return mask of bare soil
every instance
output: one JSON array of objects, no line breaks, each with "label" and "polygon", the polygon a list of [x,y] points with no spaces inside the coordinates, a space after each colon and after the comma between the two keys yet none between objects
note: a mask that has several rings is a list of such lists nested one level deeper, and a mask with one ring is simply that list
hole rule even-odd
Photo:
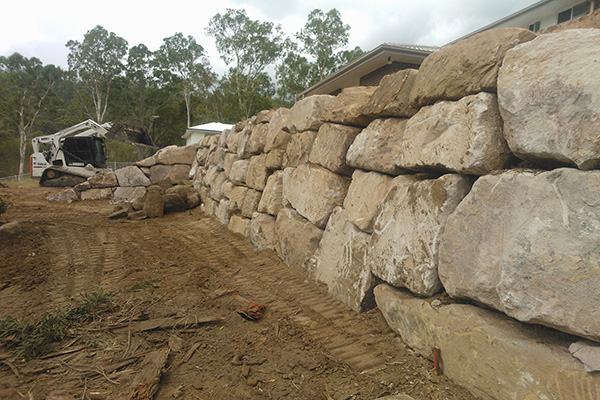
[{"label": "bare soil", "polygon": [[[114,207],[105,201],[58,203],[45,201],[47,196],[61,189],[14,186],[0,189],[0,196],[13,205],[0,219],[0,223],[21,221],[20,232],[0,237],[0,317],[10,316],[31,321],[99,288],[113,294],[119,307],[91,323],[73,330],[68,340],[54,344],[50,357],[27,359],[0,345],[0,399],[128,399],[141,375],[153,369],[147,354],[166,356],[157,366],[161,374],[155,399],[373,399],[390,394],[407,394],[416,399],[473,399],[477,398],[434,371],[433,361],[415,355],[388,327],[378,309],[358,315],[330,296],[322,286],[308,279],[302,271],[284,266],[273,252],[257,252],[245,237],[232,233],[198,209],[150,220],[136,221],[107,219]],[[263,317],[251,322],[236,312],[245,305],[238,297],[267,305]],[[139,332],[140,321],[157,322],[175,320],[179,324]],[[216,322],[202,323],[205,318],[219,318]]]}]

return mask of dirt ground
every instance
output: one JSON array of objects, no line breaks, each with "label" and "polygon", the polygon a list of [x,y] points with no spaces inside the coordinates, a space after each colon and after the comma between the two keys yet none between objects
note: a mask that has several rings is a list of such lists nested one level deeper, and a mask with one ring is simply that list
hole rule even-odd
[{"label": "dirt ground", "polygon": [[[0,340],[0,399],[115,399],[144,398],[139,382],[145,382],[146,395],[157,387],[156,399],[371,399],[394,394],[407,394],[416,399],[477,399],[436,372],[432,361],[415,355],[388,327],[378,310],[357,315],[327,294],[326,290],[300,272],[283,265],[273,252],[255,252],[247,238],[232,233],[198,209],[157,219],[137,221],[107,219],[114,206],[102,201],[63,203],[47,202],[45,198],[61,189],[11,185],[0,189],[0,197],[13,204],[0,218],[0,224],[20,220],[20,232],[0,237],[0,316],[32,321],[100,289],[112,295],[116,306],[91,322],[70,331],[67,339],[52,345],[51,354],[36,358],[18,356]],[[246,305],[239,297],[267,305],[263,317],[253,322],[236,312]]]}]

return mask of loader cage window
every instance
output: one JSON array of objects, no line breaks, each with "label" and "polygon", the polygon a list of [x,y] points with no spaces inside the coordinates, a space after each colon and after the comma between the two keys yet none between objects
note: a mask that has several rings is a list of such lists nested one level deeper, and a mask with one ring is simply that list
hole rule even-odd
[{"label": "loader cage window", "polygon": [[104,142],[102,138],[84,137],[68,137],[70,138],[65,138],[62,144],[62,148],[65,155],[66,165],[91,164],[97,168],[106,168],[106,161],[104,151]]}]

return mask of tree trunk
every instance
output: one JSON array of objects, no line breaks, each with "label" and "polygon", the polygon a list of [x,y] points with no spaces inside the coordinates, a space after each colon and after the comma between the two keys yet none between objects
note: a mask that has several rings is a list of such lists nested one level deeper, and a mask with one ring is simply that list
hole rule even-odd
[{"label": "tree trunk", "polygon": [[25,160],[27,141],[27,133],[22,123],[20,123],[19,128],[19,136],[20,140],[19,147],[19,153],[20,157],[19,168],[18,180],[22,180],[22,177],[24,173]]}]

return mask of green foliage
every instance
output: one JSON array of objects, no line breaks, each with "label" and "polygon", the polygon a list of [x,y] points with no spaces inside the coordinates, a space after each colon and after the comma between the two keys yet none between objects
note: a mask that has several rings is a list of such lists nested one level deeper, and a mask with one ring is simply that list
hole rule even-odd
[{"label": "green foliage", "polygon": [[11,205],[11,204],[0,197],[0,215],[6,212]]},{"label": "green foliage", "polygon": [[79,301],[56,311],[44,314],[37,320],[28,322],[10,317],[0,317],[0,344],[6,347],[14,348],[17,354],[29,357],[38,357],[50,351],[52,343],[61,341],[74,335],[74,330],[83,324],[99,319],[106,312],[112,311],[117,307],[112,294],[105,291],[101,288],[88,294],[84,294]]}]

